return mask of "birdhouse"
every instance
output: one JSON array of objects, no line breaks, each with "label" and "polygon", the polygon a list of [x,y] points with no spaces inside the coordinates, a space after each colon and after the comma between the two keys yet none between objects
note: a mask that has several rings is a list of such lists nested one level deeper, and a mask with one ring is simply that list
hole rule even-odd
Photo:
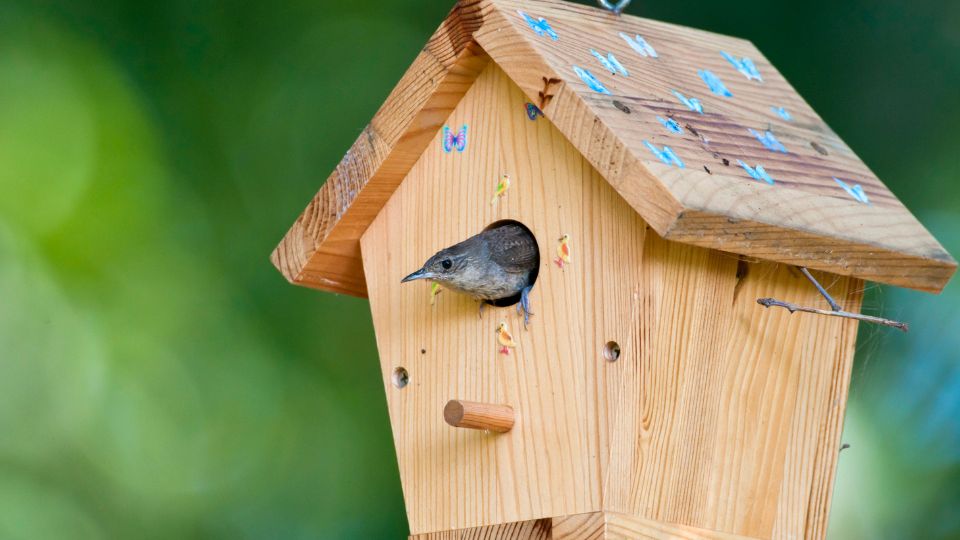
[{"label": "birdhouse", "polygon": [[[744,40],[554,0],[463,0],[454,8],[274,252],[272,261],[293,284],[369,299],[409,524],[412,538],[702,538],[719,540],[824,538],[827,525],[865,280],[938,293],[956,270],[956,262],[752,44]],[[520,223],[535,237],[540,259],[531,293],[529,326],[511,305],[488,306],[480,315],[476,299],[424,282],[400,283],[435,253],[499,223]],[[817,284],[837,305],[829,307]]]}]

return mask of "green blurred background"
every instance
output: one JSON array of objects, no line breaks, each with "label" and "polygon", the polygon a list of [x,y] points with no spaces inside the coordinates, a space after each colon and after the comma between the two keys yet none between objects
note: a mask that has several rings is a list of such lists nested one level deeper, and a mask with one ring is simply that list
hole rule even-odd
[{"label": "green blurred background", "polygon": [[[401,538],[406,526],[367,302],[288,286],[268,263],[267,255],[361,130],[453,3],[445,0],[223,2],[83,0],[3,0],[0,4],[0,539],[191,538]],[[960,250],[960,4],[955,0],[809,0],[805,2],[636,1],[627,12],[750,38],[956,257]],[[831,539],[960,539],[960,277],[940,297],[871,286],[865,309],[912,322],[910,335],[871,328],[862,330],[844,439],[830,533]]]}]

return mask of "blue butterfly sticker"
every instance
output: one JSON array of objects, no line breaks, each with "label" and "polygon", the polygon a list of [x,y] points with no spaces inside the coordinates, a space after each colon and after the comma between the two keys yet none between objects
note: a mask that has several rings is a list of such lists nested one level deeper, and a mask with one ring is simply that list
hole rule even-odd
[{"label": "blue butterfly sticker", "polygon": [[644,57],[658,58],[658,53],[644,38],[637,34],[633,39],[627,33],[620,32],[620,36],[639,54]]},{"label": "blue butterfly sticker", "polygon": [[792,122],[793,118],[790,112],[783,107],[771,107],[771,110],[778,116],[785,121]]},{"label": "blue butterfly sticker", "polygon": [[684,133],[683,130],[677,122],[673,118],[665,119],[658,116],[657,118],[660,123],[668,130],[673,133],[681,135]]},{"label": "blue butterfly sticker", "polygon": [[681,159],[678,157],[670,147],[664,146],[662,150],[657,147],[646,140],[642,141],[660,161],[667,165],[675,166],[679,168],[685,168],[685,166]]},{"label": "blue butterfly sticker", "polygon": [[752,60],[746,57],[742,58],[738,58],[726,52],[721,51],[721,55],[733,65],[735,69],[751,80],[762,82],[762,78],[758,70]]},{"label": "blue butterfly sticker", "polygon": [[543,116],[543,113],[535,104],[527,102],[525,106],[526,113],[528,117],[531,121],[536,120],[539,116]]},{"label": "blue butterfly sticker", "polygon": [[518,9],[518,14],[523,17],[532,30],[540,37],[549,37],[552,41],[557,41],[559,38],[558,34],[554,31],[546,19],[542,18],[535,19],[523,11]]},{"label": "blue butterfly sticker", "polygon": [[677,97],[679,101],[691,110],[700,114],[703,114],[704,112],[702,104],[700,100],[695,98],[688,98],[681,93],[673,89],[672,93]]},{"label": "blue butterfly sticker", "polygon": [[763,181],[773,186],[774,181],[765,170],[762,165],[757,165],[756,167],[752,167],[740,160],[738,160],[738,164],[754,179],[759,181]]},{"label": "blue butterfly sticker", "polygon": [[588,70],[584,70],[578,66],[573,66],[574,71],[583,81],[589,87],[595,92],[608,95],[612,95],[610,91]]},{"label": "blue butterfly sticker", "polygon": [[714,94],[726,97],[733,97],[733,95],[717,75],[708,70],[699,70],[698,73],[703,80]]},{"label": "blue butterfly sticker", "polygon": [[454,133],[448,126],[444,126],[443,131],[442,143],[443,149],[447,154],[455,150],[458,152],[462,152],[465,150],[467,142],[467,125],[463,125],[459,133]]},{"label": "blue butterfly sticker", "polygon": [[764,134],[753,129],[749,129],[750,133],[769,150],[777,152],[788,153],[787,149],[779,141],[772,132],[768,130]]},{"label": "blue butterfly sticker", "polygon": [[604,67],[614,75],[618,74],[618,73],[625,77],[629,76],[629,74],[625,67],[617,60],[613,53],[609,53],[605,56],[595,50],[591,49],[590,51],[592,55],[596,57]]},{"label": "blue butterfly sticker", "polygon": [[844,181],[834,177],[834,179],[838,184],[842,188],[851,196],[858,201],[864,204],[871,205],[868,197],[861,185],[857,184],[852,187]]}]

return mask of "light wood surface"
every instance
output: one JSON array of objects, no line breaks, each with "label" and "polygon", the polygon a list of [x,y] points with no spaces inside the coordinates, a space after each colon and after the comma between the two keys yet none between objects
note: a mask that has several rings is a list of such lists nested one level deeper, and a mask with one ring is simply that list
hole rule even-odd
[{"label": "light wood surface", "polygon": [[487,526],[410,536],[410,540],[759,540],[759,539],[673,524],[662,523],[626,515],[614,513],[597,512],[576,515]]},{"label": "light wood surface", "polygon": [[[616,17],[603,10],[555,0],[472,0],[461,2],[435,35],[367,129],[277,249],[272,260],[293,283],[361,296],[366,294],[357,242],[490,56],[521,87],[529,101],[542,105],[545,115],[630,206],[663,237],[684,243],[926,291],[940,291],[956,270],[956,262],[841,139],[827,125],[753,45],[747,41],[630,16]],[[721,51],[754,60],[764,80],[748,80],[720,55]],[[658,51],[659,58],[640,57],[619,35],[641,35]],[[645,140],[659,148],[669,146],[686,164],[683,169],[665,165],[646,147]],[[589,51],[614,54],[630,76],[611,75]],[[517,10],[547,21],[560,39],[537,36]],[[713,95],[698,73],[706,69],[719,77],[734,97]],[[613,95],[595,93],[573,72],[573,65],[589,70]],[[772,186],[753,179],[737,162],[764,166],[776,183]],[[788,153],[768,150],[749,130],[772,132]],[[833,177],[863,188],[871,204],[861,203],[843,190]],[[675,90],[702,101],[704,115],[689,110],[672,94]],[[684,131],[679,135],[667,131],[657,118],[673,118]],[[773,107],[784,107],[793,117],[789,122],[774,114]]]},{"label": "light wood surface", "polygon": [[[363,257],[410,529],[416,534],[603,511],[621,513],[652,522],[756,538],[824,538],[857,328],[857,322],[763,309],[755,300],[766,295],[797,303],[818,305],[819,294],[800,273],[787,265],[742,261],[736,256],[661,239],[550,121],[528,119],[523,108],[528,98],[498,66],[490,64],[454,111],[447,124],[470,127],[466,151],[445,153],[437,135],[362,238]],[[543,263],[531,300],[534,316],[526,332],[512,308],[490,309],[479,319],[475,301],[445,290],[431,306],[428,284],[399,282],[437,250],[462,240],[500,219],[517,219],[537,236]],[[521,420],[505,435],[449,428],[438,413],[451,396],[472,401],[510,405]],[[859,311],[862,281],[817,273],[818,278],[847,310]],[[494,329],[507,319],[517,345],[508,355],[499,354]],[[559,236],[569,234],[571,257],[562,269],[554,262]],[[513,179],[507,194],[490,204],[495,185],[504,173]],[[389,380],[398,366],[407,368],[411,383],[399,390]],[[604,359],[603,346],[613,340],[622,350],[616,363]]]},{"label": "light wood surface", "polygon": [[410,536],[408,540],[551,540],[551,519],[543,519],[518,522],[431,533]]},{"label": "light wood surface", "polygon": [[450,400],[444,407],[443,414],[445,422],[452,427],[490,431],[500,433],[505,433],[511,430],[515,421],[515,415],[513,409],[509,406],[458,400]]}]

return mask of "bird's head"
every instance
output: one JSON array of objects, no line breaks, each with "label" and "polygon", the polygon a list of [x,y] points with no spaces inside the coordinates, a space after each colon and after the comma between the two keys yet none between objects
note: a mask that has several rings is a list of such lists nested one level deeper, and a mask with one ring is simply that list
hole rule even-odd
[{"label": "bird's head", "polygon": [[501,321],[495,331],[497,334],[501,333],[505,331],[507,326],[505,321]]},{"label": "bird's head", "polygon": [[424,265],[418,270],[405,277],[401,282],[405,282],[423,279],[428,279],[442,284],[455,285],[469,263],[469,250],[463,249],[458,245],[440,251],[428,259]]}]

